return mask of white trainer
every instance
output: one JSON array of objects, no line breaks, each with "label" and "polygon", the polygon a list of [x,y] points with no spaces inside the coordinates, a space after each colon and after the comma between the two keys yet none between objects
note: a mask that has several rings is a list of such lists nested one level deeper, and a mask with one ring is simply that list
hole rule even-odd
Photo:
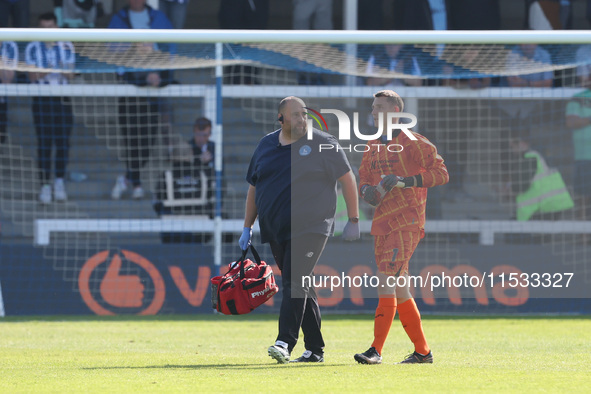
[{"label": "white trainer", "polygon": [[290,355],[289,351],[284,347],[276,344],[271,346],[268,349],[268,355],[277,361],[277,363],[281,364],[285,364],[289,362],[290,360]]},{"label": "white trainer", "polygon": [[45,204],[50,204],[52,200],[52,192],[51,187],[48,183],[42,186],[39,196],[39,199],[40,203]]},{"label": "white trainer", "polygon": [[116,182],[112,190],[111,195],[112,199],[117,200],[119,200],[124,192],[127,190],[127,182],[125,178],[125,176],[118,176],[116,180]]},{"label": "white trainer", "polygon": [[67,201],[67,195],[65,189],[64,182],[63,178],[56,178],[54,182],[54,195],[55,201],[59,201],[62,202]]},{"label": "white trainer", "polygon": [[137,186],[133,189],[132,198],[135,199],[141,199],[143,198],[145,193],[144,192],[143,188],[141,186]]}]

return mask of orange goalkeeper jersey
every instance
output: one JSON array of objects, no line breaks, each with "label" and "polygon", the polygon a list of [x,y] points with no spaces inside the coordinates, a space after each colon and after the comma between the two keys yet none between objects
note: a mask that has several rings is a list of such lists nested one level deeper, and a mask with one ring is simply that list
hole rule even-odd
[{"label": "orange goalkeeper jersey", "polygon": [[[372,224],[371,235],[384,235],[396,230],[411,227],[415,227],[424,232],[426,202],[428,187],[446,184],[450,178],[442,157],[438,154],[435,146],[425,137],[417,133],[413,133],[417,140],[411,140],[404,132],[400,133],[385,145],[379,140],[368,141],[369,148],[364,153],[359,171],[360,177],[360,190],[363,185],[377,185],[382,179],[382,175],[388,175],[393,174],[404,177],[419,175],[422,177],[422,187],[403,188],[395,188],[388,192],[376,209]],[[400,146],[391,146],[396,143],[403,147],[402,152],[394,152],[400,150]]]}]

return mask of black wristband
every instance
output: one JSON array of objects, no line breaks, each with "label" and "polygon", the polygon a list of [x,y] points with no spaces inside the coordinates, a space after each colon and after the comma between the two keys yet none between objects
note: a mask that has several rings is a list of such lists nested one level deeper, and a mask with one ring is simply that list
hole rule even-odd
[{"label": "black wristband", "polygon": [[404,183],[404,188],[414,187],[414,177],[412,176],[408,176],[410,177],[403,177],[402,180],[403,185]]},{"label": "black wristband", "polygon": [[403,179],[404,186],[405,188],[412,187],[423,187],[422,178],[420,174],[415,176],[405,177]]},{"label": "black wristband", "polygon": [[415,178],[414,176],[410,176],[408,177],[403,177],[402,181],[404,184],[404,188],[414,187],[415,185]]},{"label": "black wristband", "polygon": [[422,176],[423,175],[419,174],[415,176],[416,182],[416,187],[423,187],[423,181]]},{"label": "black wristband", "polygon": [[352,217],[354,218],[349,218],[349,221],[353,223],[358,223],[359,221],[359,217]]}]

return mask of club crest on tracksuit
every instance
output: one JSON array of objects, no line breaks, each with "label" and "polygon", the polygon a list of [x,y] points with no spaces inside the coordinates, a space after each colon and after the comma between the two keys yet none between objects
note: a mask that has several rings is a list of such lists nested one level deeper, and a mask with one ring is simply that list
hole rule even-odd
[{"label": "club crest on tracksuit", "polygon": [[299,150],[300,157],[301,156],[306,156],[310,154],[312,150],[310,146],[308,145],[303,145]]}]

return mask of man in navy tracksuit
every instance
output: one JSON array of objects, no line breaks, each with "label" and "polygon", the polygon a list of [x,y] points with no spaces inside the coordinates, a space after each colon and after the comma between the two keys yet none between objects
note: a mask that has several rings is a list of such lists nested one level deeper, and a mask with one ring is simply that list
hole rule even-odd
[{"label": "man in navy tracksuit", "polygon": [[[262,138],[253,154],[246,178],[249,184],[243,233],[239,241],[240,246],[244,251],[249,247],[254,223],[258,217],[261,233],[261,242],[270,244],[274,258],[282,274],[282,299],[279,317],[279,331],[275,344],[268,348],[268,354],[280,363],[290,362],[291,352],[297,343],[300,328],[303,332],[306,352],[294,362],[324,362],[324,342],[321,330],[321,317],[315,287],[303,283],[303,277],[310,277],[323,251],[329,236],[333,234],[337,195],[337,181],[341,184],[349,218],[343,232],[343,239],[351,241],[359,238],[359,217],[355,178],[348,161],[336,138],[329,134],[314,129],[312,139],[307,139],[307,114],[305,103],[299,98],[291,96],[282,100],[278,109],[278,120],[282,127]],[[332,148],[322,152],[320,146]]]}]

